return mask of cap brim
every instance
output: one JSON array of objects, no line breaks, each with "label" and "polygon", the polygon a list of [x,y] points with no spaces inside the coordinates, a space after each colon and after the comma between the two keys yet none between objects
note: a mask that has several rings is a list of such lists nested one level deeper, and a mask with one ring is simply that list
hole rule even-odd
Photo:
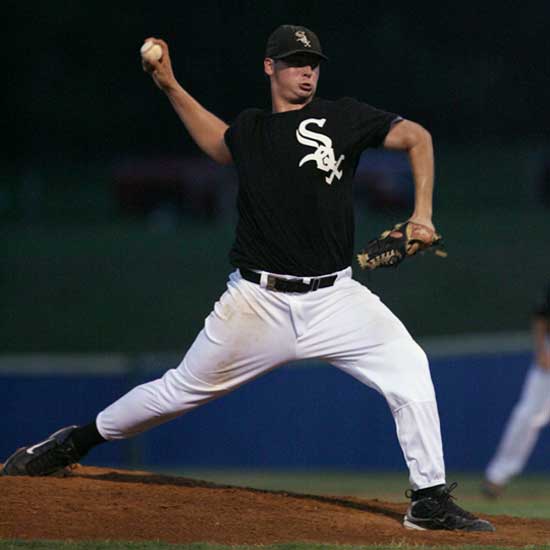
[{"label": "cap brim", "polygon": [[304,53],[309,55],[313,55],[321,58],[327,61],[329,60],[329,58],[323,54],[318,52],[312,52],[311,50],[305,49],[296,49],[277,56],[266,56],[278,60],[283,59],[292,55],[299,53]]}]

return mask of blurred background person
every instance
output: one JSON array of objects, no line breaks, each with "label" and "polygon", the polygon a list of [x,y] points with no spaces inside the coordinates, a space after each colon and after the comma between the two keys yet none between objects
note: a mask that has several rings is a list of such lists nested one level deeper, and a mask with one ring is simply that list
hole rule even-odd
[{"label": "blurred background person", "polygon": [[534,361],[527,375],[520,398],[513,410],[505,429],[496,453],[486,469],[486,478],[482,486],[482,491],[487,497],[494,498],[500,496],[509,481],[523,470],[539,436],[540,430],[550,422],[550,282],[543,296],[539,302],[534,312],[532,326],[534,345]]}]

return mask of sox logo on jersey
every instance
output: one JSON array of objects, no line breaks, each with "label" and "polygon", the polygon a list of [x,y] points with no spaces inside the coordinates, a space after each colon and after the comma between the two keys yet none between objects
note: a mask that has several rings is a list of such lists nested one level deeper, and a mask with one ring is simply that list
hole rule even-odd
[{"label": "sox logo on jersey", "polygon": [[336,161],[334,150],[332,145],[332,141],[328,136],[311,130],[306,127],[310,124],[314,124],[322,129],[327,119],[320,119],[310,118],[301,122],[295,136],[300,144],[315,148],[314,152],[306,155],[301,159],[298,165],[300,167],[308,161],[315,161],[318,169],[330,173],[325,179],[326,183],[331,184],[334,178],[341,179],[343,171],[339,169],[341,163],[346,157],[342,154]]}]

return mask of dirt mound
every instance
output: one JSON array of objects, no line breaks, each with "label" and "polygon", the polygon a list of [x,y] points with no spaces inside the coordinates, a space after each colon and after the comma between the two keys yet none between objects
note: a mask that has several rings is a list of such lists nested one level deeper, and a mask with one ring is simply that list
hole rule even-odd
[{"label": "dirt mound", "polygon": [[208,542],[227,544],[263,544],[303,541],[322,543],[361,544],[400,542],[435,544],[478,544],[519,546],[550,543],[550,521],[494,516],[490,518],[497,528],[497,533],[479,534],[407,531],[400,525],[407,503],[392,503],[348,497],[320,496],[226,486],[180,477],[170,477],[135,471],[119,471],[81,466],[66,478],[0,477],[0,538],[79,540],[122,540],[135,541],[158,540],[173,543]]}]

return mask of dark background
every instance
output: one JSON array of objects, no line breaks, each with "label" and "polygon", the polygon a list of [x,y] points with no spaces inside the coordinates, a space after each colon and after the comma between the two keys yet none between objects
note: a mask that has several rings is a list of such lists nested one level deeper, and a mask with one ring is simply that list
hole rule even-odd
[{"label": "dark background", "polygon": [[263,50],[268,34],[281,23],[305,24],[317,32],[331,61],[323,68],[319,94],[331,98],[349,94],[423,123],[440,140],[470,145],[489,139],[543,138],[550,124],[550,114],[547,108],[549,70],[547,25],[550,17],[550,6],[545,2],[489,2],[338,2],[330,5],[320,2],[227,2],[207,0],[195,3],[177,2],[160,5],[150,2],[11,2],[16,19],[6,18],[2,38],[10,46],[3,89],[6,119],[14,124],[15,138],[7,141],[4,153],[19,166],[38,161],[63,162],[67,156],[81,160],[104,159],[119,153],[192,152],[196,151],[167,104],[141,70],[138,50],[146,36],[162,37],[170,44],[176,75],[193,94],[225,120],[230,120],[245,106],[269,107],[267,80],[262,75]]},{"label": "dark background", "polygon": [[[435,224],[444,235],[450,255],[446,261],[427,256],[395,271],[355,276],[380,294],[416,336],[527,329],[534,300],[550,274],[548,255],[549,182],[542,177],[548,147],[549,109],[548,23],[550,7],[547,2],[335,2],[227,2],[204,0],[199,3],[109,2],[7,2],[4,26],[3,144],[0,180],[0,314],[0,348],[9,351],[139,351],[186,348],[224,286],[229,267],[226,257],[232,238],[232,186],[208,184],[208,199],[228,195],[224,209],[209,211],[207,202],[184,196],[177,212],[167,209],[131,216],[121,210],[115,187],[116,171],[129,164],[140,174],[141,163],[202,157],[164,97],[140,67],[139,48],[147,36],[162,37],[169,43],[177,78],[203,104],[228,122],[245,106],[270,107],[268,83],[261,70],[266,36],[281,23],[304,24],[317,32],[331,61],[322,67],[319,95],[329,98],[350,95],[424,124],[434,135],[437,163]],[[409,213],[390,201],[382,206],[358,200],[357,248],[390,224],[400,221]]]}]

